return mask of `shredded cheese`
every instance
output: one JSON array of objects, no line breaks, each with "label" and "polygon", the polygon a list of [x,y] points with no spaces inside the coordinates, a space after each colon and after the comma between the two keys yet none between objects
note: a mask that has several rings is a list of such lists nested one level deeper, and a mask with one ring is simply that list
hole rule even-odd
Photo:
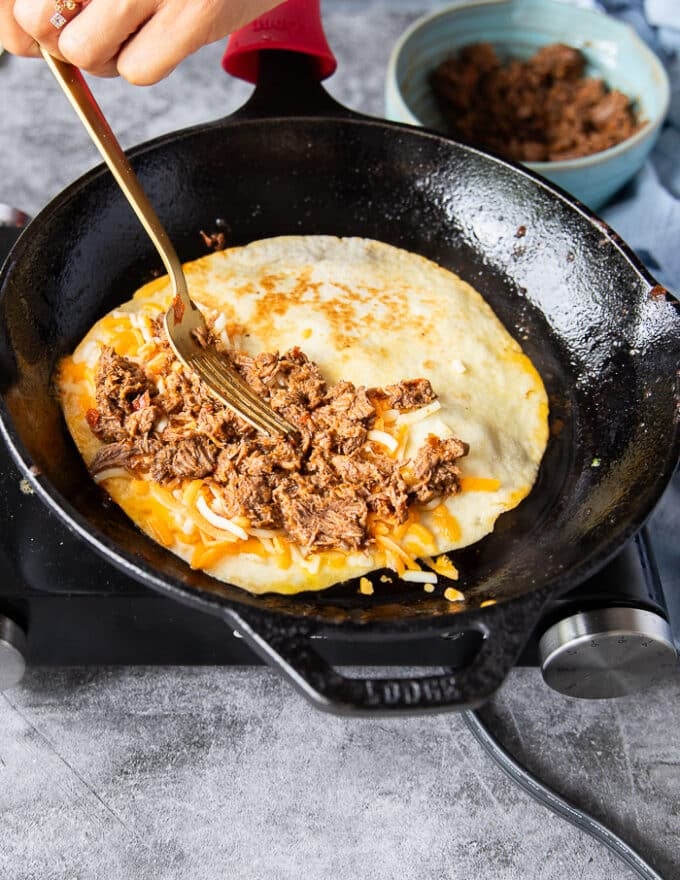
[{"label": "shredded cheese", "polygon": [[249,534],[259,538],[272,539],[278,537],[285,536],[285,532],[280,529],[269,529],[257,527],[250,527],[248,530]]},{"label": "shredded cheese", "polygon": [[421,421],[441,409],[441,404],[439,400],[434,400],[428,404],[413,410],[408,411],[404,413],[400,413],[396,420],[399,425],[410,425]]},{"label": "shredded cheese", "polygon": [[313,574],[315,574],[319,571],[321,560],[320,554],[313,554],[302,558],[301,565],[308,571]]},{"label": "shredded cheese", "polygon": [[501,485],[501,481],[497,479],[473,476],[462,476],[460,479],[460,485],[461,491],[494,492],[498,490]]},{"label": "shredded cheese", "polygon": [[118,477],[127,477],[128,473],[125,469],[118,467],[113,467],[101,471],[93,477],[94,481],[98,484],[108,479]]},{"label": "shredded cheese", "polygon": [[464,601],[464,594],[455,588],[449,587],[444,592],[444,598],[453,603],[454,602]]},{"label": "shredded cheese", "polygon": [[434,559],[427,557],[423,557],[423,562],[439,574],[452,580],[457,580],[459,576],[458,570],[447,556],[441,555]]},{"label": "shredded cheese", "polygon": [[458,542],[461,538],[461,530],[460,525],[457,520],[449,511],[445,504],[442,503],[432,511],[432,516],[440,531],[452,542]]},{"label": "shredded cheese", "polygon": [[408,570],[401,575],[401,579],[405,581],[426,584],[437,584],[437,575],[433,572]]},{"label": "shredded cheese", "polygon": [[198,495],[196,502],[196,508],[204,518],[216,528],[226,531],[244,540],[248,540],[248,533],[240,526],[228,518],[219,515],[214,512],[202,496]]},{"label": "shredded cheese", "polygon": [[282,537],[277,535],[272,540],[272,544],[277,556],[277,563],[279,567],[285,569],[289,568],[292,563],[291,547],[290,542],[286,540]]},{"label": "shredded cheese", "polygon": [[403,539],[406,549],[419,555],[426,553],[436,552],[437,547],[435,538],[432,532],[420,523],[413,522],[409,524]]},{"label": "shredded cheese", "polygon": [[400,561],[406,569],[414,571],[419,571],[420,567],[413,557],[408,554],[400,545],[390,538],[384,535],[377,535],[375,540],[393,555],[398,573],[403,574],[399,569],[398,562]]},{"label": "shredded cheese", "polygon": [[367,432],[367,439],[377,443],[385,447],[392,453],[396,451],[399,445],[399,441],[393,436],[385,431],[373,429]]},{"label": "shredded cheese", "polygon": [[361,577],[359,583],[359,592],[363,595],[373,595],[374,591],[373,585],[369,579],[365,577]]}]

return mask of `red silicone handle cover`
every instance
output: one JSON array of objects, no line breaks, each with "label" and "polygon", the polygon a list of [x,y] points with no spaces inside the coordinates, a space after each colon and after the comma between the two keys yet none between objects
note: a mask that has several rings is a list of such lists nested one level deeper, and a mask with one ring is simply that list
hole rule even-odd
[{"label": "red silicone handle cover", "polygon": [[282,49],[309,55],[316,60],[317,73],[320,79],[325,79],[335,71],[337,63],[329,47],[322,27],[320,11],[320,0],[288,0],[231,35],[221,64],[227,73],[253,83],[257,81],[259,52],[264,49]]}]

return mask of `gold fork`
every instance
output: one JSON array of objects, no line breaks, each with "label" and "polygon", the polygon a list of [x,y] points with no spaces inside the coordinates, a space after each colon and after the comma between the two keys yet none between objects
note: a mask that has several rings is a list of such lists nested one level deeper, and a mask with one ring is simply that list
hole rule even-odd
[{"label": "gold fork", "polygon": [[251,388],[240,375],[214,347],[201,348],[195,337],[195,331],[206,334],[207,326],[203,315],[190,298],[182,265],[168,236],[140,183],[80,71],[72,65],[55,58],[42,48],[42,53],[52,72],[67,96],[157,250],[169,275],[174,293],[173,303],[163,319],[170,344],[177,358],[189,369],[195,372],[217,398],[253,427],[270,436],[277,434],[289,435],[297,432],[296,428],[273,411]]}]

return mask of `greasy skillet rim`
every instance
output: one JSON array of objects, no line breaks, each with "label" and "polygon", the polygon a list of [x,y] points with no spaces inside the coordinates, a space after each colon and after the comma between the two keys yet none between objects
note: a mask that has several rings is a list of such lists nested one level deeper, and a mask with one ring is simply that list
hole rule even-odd
[{"label": "greasy skillet rim", "polygon": [[[668,444],[665,460],[656,477],[663,491],[637,511],[631,522],[620,523],[602,544],[578,565],[552,580],[509,599],[504,599],[494,607],[464,609],[447,614],[406,616],[388,620],[360,620],[347,615],[338,621],[307,612],[303,617],[306,631],[326,631],[340,635],[365,633],[389,635],[425,633],[450,627],[462,629],[468,616],[495,618],[498,608],[518,607],[523,603],[543,605],[551,595],[558,595],[582,582],[607,562],[638,531],[652,511],[674,472],[680,455],[680,419],[677,420]],[[245,591],[243,603],[220,592],[221,582],[215,579],[216,591],[211,592],[159,575],[154,567],[142,559],[121,550],[117,544],[93,526],[46,480],[32,470],[33,465],[5,406],[4,397],[0,397],[0,431],[16,463],[43,502],[72,530],[106,560],[137,581],[157,591],[171,595],[179,601],[219,614],[225,610],[236,614],[258,614],[273,624],[291,622],[301,619],[292,611],[257,606],[258,597]],[[615,248],[650,289],[661,288],[667,301],[680,313],[680,302],[654,278],[627,244],[601,219],[576,199],[530,169],[484,151],[461,144],[435,131],[362,115],[348,110],[328,96],[329,102],[337,112],[325,115],[303,113],[274,116],[250,115],[248,103],[232,116],[209,123],[193,126],[155,138],[128,151],[132,160],[156,149],[213,129],[265,124],[270,127],[280,120],[289,123],[297,121],[322,125],[330,123],[406,131],[419,137],[437,140],[498,163],[542,188],[577,212]],[[108,171],[100,164],[83,175],[55,196],[35,218],[35,222],[45,223],[72,197]],[[16,256],[21,254],[30,236],[31,222],[21,234],[1,268],[0,285]],[[287,596],[292,603],[296,596]]]}]

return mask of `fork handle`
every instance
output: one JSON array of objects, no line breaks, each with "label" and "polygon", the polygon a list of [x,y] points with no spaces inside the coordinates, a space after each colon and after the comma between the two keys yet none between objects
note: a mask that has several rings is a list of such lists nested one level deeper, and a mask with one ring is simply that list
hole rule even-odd
[{"label": "fork handle", "polygon": [[130,204],[155,246],[168,273],[175,283],[176,292],[190,303],[181,265],[177,253],[122,148],[79,69],[69,63],[56,59],[41,46],[41,52],[51,71],[66,95]]}]

